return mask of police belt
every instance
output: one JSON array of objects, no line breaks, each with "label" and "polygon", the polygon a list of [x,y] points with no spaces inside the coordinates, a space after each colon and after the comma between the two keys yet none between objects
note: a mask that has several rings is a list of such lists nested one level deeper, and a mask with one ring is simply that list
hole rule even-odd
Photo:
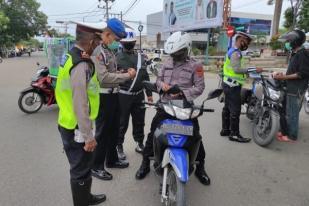
[{"label": "police belt", "polygon": [[100,88],[100,93],[103,94],[114,94],[119,93],[119,88],[117,87],[115,88]]},{"label": "police belt", "polygon": [[231,78],[227,77],[226,81],[225,79],[224,82],[224,83],[231,87],[241,86],[240,85],[236,80],[235,80]]},{"label": "police belt", "polygon": [[131,95],[135,96],[140,94],[144,91],[142,90],[140,90],[136,92],[131,92],[124,90],[120,89],[119,93],[122,94]]}]

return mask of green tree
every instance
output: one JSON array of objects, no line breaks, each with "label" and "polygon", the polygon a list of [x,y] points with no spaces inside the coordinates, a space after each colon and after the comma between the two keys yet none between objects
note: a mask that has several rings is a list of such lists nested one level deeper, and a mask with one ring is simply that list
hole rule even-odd
[{"label": "green tree", "polygon": [[38,11],[40,4],[35,0],[11,0],[3,1],[0,0],[0,9],[3,13],[9,20],[6,30],[0,35],[4,37],[0,39],[0,44],[7,44],[7,42],[14,44],[22,40],[28,40],[35,35],[39,34],[46,29],[47,21],[47,17],[42,11]]},{"label": "green tree", "polygon": [[300,12],[299,16],[299,20],[298,24],[299,28],[303,29],[307,32],[309,32],[309,0],[303,0],[302,6]]},{"label": "green tree", "polygon": [[293,11],[291,7],[289,9],[288,7],[284,13],[284,19],[285,17],[284,25],[283,25],[286,29],[291,30],[293,26]]},{"label": "green tree", "polygon": [[271,38],[270,45],[272,49],[273,50],[282,49],[283,47],[283,43],[279,41],[278,42],[279,36],[280,35],[275,35],[277,36],[274,36]]}]

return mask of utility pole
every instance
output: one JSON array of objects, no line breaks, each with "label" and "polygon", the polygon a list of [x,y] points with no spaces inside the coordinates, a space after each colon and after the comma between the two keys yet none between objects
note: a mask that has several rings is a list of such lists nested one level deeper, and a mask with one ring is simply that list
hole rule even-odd
[{"label": "utility pole", "polygon": [[113,2],[112,3],[116,0],[99,0],[98,0],[100,4],[101,2],[101,1],[105,2],[105,6],[101,7],[100,6],[99,4],[98,7],[98,8],[105,9],[105,14],[104,14],[106,18],[106,20],[109,20],[109,10],[112,8],[109,6],[109,2]]},{"label": "utility pole", "polygon": [[[280,20],[282,9],[283,0],[275,0],[275,8],[273,20],[272,31],[272,36],[273,36],[279,33],[279,26]],[[271,3],[272,2],[268,3],[271,4]]]}]

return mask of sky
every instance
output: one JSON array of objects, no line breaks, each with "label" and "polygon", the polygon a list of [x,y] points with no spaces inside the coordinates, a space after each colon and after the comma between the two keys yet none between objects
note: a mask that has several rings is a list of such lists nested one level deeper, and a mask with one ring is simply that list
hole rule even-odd
[{"label": "sky", "polygon": [[[49,18],[48,22],[50,26],[55,28],[64,33],[63,25],[56,23],[56,21],[68,21],[73,20],[77,21],[94,22],[102,21],[104,18],[104,10],[99,8],[98,9],[99,1],[97,0],[37,0],[41,5],[40,10],[44,12]],[[158,12],[163,10],[163,0],[137,0],[136,5],[124,16],[124,20],[141,22],[146,23],[146,19],[147,15],[153,13]],[[232,11],[247,12],[257,13],[262,14],[273,14],[274,10],[274,6],[267,6],[267,0],[232,0]],[[120,13],[121,11],[125,12],[135,0],[115,0],[112,5],[110,12],[113,13]],[[68,33],[74,34],[75,25],[68,25]],[[283,12],[289,5],[289,1],[285,0],[283,7]],[[130,26],[137,29],[139,23],[129,23]],[[146,29],[144,29],[143,33],[146,33]],[[103,6],[102,2],[100,6]],[[76,13],[73,15],[69,14]]]}]

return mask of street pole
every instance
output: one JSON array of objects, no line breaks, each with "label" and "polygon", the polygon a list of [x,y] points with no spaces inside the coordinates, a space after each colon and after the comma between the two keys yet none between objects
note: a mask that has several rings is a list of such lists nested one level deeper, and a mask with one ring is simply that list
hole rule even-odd
[{"label": "street pole", "polygon": [[141,34],[143,30],[143,24],[142,26],[141,22],[139,22],[140,24],[138,27],[138,29],[140,33],[140,52],[142,52],[142,41]]},{"label": "street pole", "polygon": [[205,65],[208,65],[209,63],[209,48],[210,34],[211,29],[209,28],[208,27],[207,40],[206,48],[205,57]]}]

